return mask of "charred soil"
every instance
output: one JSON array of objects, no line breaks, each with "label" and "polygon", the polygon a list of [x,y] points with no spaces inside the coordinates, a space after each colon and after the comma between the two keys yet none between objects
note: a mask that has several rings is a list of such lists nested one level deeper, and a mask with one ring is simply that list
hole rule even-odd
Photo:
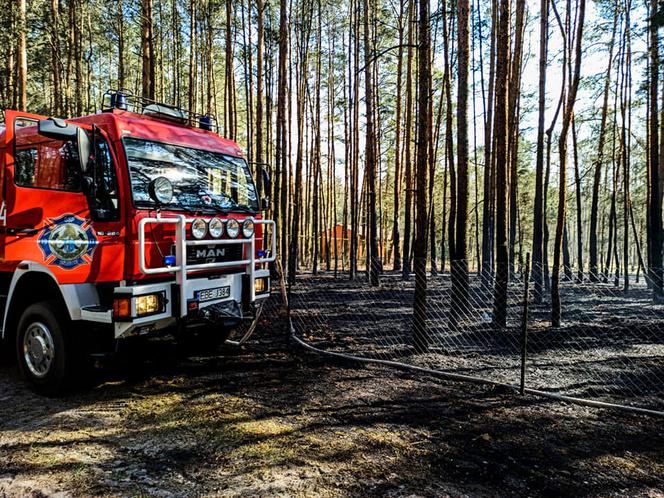
[{"label": "charred soil", "polygon": [[88,386],[62,399],[45,399],[29,393],[11,365],[0,367],[0,496],[188,496],[192,495],[245,496],[442,496],[493,495],[662,496],[664,488],[664,430],[660,419],[578,407],[531,397],[518,397],[495,388],[446,382],[406,372],[337,362],[299,350],[287,337],[282,317],[266,314],[257,337],[241,349],[178,360],[173,343],[161,340],[133,353],[131,362],[97,371]]}]

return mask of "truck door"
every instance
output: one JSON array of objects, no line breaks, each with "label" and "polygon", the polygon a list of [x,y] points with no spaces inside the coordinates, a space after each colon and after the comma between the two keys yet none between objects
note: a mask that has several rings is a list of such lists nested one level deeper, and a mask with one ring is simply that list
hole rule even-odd
[{"label": "truck door", "polygon": [[118,186],[115,156],[106,135],[98,129],[82,125],[94,139],[95,160],[84,176],[81,171],[76,144],[71,141],[60,141],[41,136],[37,133],[37,123],[43,116],[7,111],[6,154],[3,188],[6,207],[6,221],[1,240],[6,262],[17,264],[23,261],[34,261],[49,268],[60,283],[100,282],[121,280],[124,261],[124,232]]}]

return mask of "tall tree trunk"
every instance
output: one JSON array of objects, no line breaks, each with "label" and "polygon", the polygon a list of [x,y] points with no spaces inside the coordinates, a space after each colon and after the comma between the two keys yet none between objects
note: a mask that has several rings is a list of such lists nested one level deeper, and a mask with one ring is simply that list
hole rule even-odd
[{"label": "tall tree trunk", "polygon": [[263,142],[263,89],[264,29],[264,0],[256,0],[257,16],[257,55],[256,68],[257,72],[256,81],[256,118],[255,141],[255,160],[258,166],[256,169],[256,179],[258,191],[262,192],[264,186],[262,184],[262,175],[258,172],[263,165],[264,161]]},{"label": "tall tree trunk", "polygon": [[511,63],[508,93],[508,132],[509,184],[509,276],[513,275],[515,271],[517,232],[517,219],[518,207],[517,203],[518,187],[518,165],[519,131],[520,99],[523,44],[525,10],[526,10],[525,0],[517,0],[516,7],[515,39]]},{"label": "tall tree trunk", "polygon": [[298,83],[297,88],[297,112],[296,116],[298,136],[297,144],[293,200],[291,238],[289,251],[288,272],[289,283],[294,283],[298,266],[298,260],[300,256],[300,226],[302,221],[303,197],[303,170],[306,159],[305,142],[306,138],[304,137],[306,117],[305,109],[307,94],[306,78],[308,69],[308,58],[310,30],[311,26],[312,9],[306,9],[306,6],[300,6],[302,23],[299,27],[297,35],[299,38],[297,58]]},{"label": "tall tree trunk", "polygon": [[[624,143],[623,164],[623,178],[624,182],[623,195],[623,215],[624,235],[623,245],[624,289],[625,293],[629,290],[629,212],[631,208],[630,198],[631,144],[631,138],[632,120],[632,75],[631,71],[632,57],[631,32],[630,10],[632,2],[628,0],[625,12],[626,20],[626,42],[627,46],[625,98],[624,110],[623,113],[627,115],[625,124],[625,117],[623,117],[623,139]],[[635,238],[636,245],[638,251],[638,239]]]},{"label": "tall tree trunk", "polygon": [[226,22],[225,55],[225,90],[226,94],[225,115],[225,134],[227,138],[234,140],[236,127],[235,123],[234,100],[235,96],[234,79],[234,65],[233,32],[232,28],[233,16],[233,0],[226,0]]},{"label": "tall tree trunk", "polygon": [[317,30],[316,62],[314,86],[314,108],[312,113],[313,129],[313,144],[312,173],[311,177],[312,181],[311,197],[313,202],[311,211],[312,217],[312,259],[313,265],[312,269],[314,276],[318,271],[319,247],[320,207],[320,200],[322,189],[322,183],[320,182],[321,172],[321,121],[320,117],[321,111],[321,71],[322,63],[321,59],[322,35],[322,25],[320,1],[317,1]]},{"label": "tall tree trunk", "polygon": [[[493,240],[494,220],[493,205],[495,193],[493,187],[494,183],[493,174],[493,135],[494,119],[493,115],[494,107],[495,76],[496,70],[496,40],[498,13],[498,0],[492,0],[492,23],[490,47],[489,76],[489,85],[487,97],[484,101],[485,105],[484,152],[483,208],[482,225],[482,281],[484,286],[488,288],[493,268]],[[506,58],[501,64],[509,64]],[[480,61],[481,68],[484,65]]]},{"label": "tall tree trunk", "polygon": [[546,70],[548,66],[549,38],[549,0],[540,0],[540,35],[539,58],[539,83],[537,115],[537,150],[535,156],[535,204],[533,216],[533,260],[532,269],[534,288],[533,297],[536,304],[542,303],[544,276],[544,268],[543,253],[545,213],[544,208],[544,122],[546,107]]},{"label": "tall tree trunk", "polygon": [[18,110],[23,111],[27,111],[27,48],[26,44],[27,30],[27,23],[26,0],[18,0],[18,76],[17,80],[18,86]]},{"label": "tall tree trunk", "polygon": [[191,111],[195,111],[196,105],[196,92],[197,56],[196,52],[197,46],[196,42],[197,38],[196,34],[197,28],[197,0],[190,0],[190,7],[189,12],[190,20],[189,33],[190,37],[189,56],[188,101],[188,107]]},{"label": "tall tree trunk", "polygon": [[576,120],[572,119],[573,152],[574,172],[575,176],[576,196],[576,235],[577,259],[576,263],[577,269],[576,283],[582,283],[584,278],[583,249],[583,236],[582,213],[582,190],[578,151],[578,143],[576,127]]},{"label": "tall tree trunk", "polygon": [[[473,9],[477,9],[473,1],[471,5],[471,54],[472,80],[472,103],[473,125],[473,147],[474,181],[475,185],[474,192],[474,199],[475,203],[474,207],[475,235],[475,253],[476,261],[475,266],[478,276],[481,276],[480,220],[479,215],[480,204],[479,199],[479,170],[478,149],[477,140],[478,136],[477,121],[476,96],[476,43],[475,31],[477,26],[473,13]],[[443,191],[445,191],[445,185],[443,185]],[[443,217],[443,226],[445,221]]]},{"label": "tall tree trunk", "polygon": [[[205,36],[206,48],[205,53],[206,83],[206,105],[204,111],[207,115],[212,116],[216,115],[216,109],[217,105],[216,101],[215,88],[214,68],[215,66],[213,44],[214,24],[215,14],[213,11],[213,3],[209,2],[206,7],[205,14],[206,31]],[[260,175],[257,175],[257,181],[260,179]]]},{"label": "tall tree trunk", "polygon": [[117,35],[118,39],[117,52],[118,63],[117,68],[117,73],[118,89],[121,89],[125,87],[125,60],[124,53],[125,55],[124,11],[124,0],[117,0]]},{"label": "tall tree trunk", "polygon": [[81,17],[81,0],[73,0],[72,5],[70,18],[72,25],[74,50],[73,48],[74,66],[75,88],[75,112],[78,117],[83,114],[83,87],[82,62],[82,45],[81,26],[82,22]]},{"label": "tall tree trunk", "polygon": [[[457,219],[456,213],[457,207],[457,178],[455,165],[453,127],[453,107],[451,87],[451,70],[450,57],[451,47],[450,38],[448,30],[447,7],[446,0],[443,0],[442,9],[443,39],[444,70],[443,81],[446,102],[445,133],[445,150],[446,170],[449,176],[450,199],[449,208],[450,208],[448,226],[448,241],[450,257],[450,263],[456,256],[456,246],[455,242],[456,234],[455,226]],[[451,316],[453,321],[457,320],[453,312]]]},{"label": "tall tree trunk", "polygon": [[559,178],[559,191],[558,212],[554,248],[554,260],[552,272],[552,287],[551,291],[552,307],[552,327],[559,327],[561,322],[561,302],[559,284],[562,243],[565,220],[566,194],[567,143],[567,137],[573,116],[573,110],[576,99],[580,76],[582,53],[582,45],[585,11],[585,0],[579,0],[578,4],[576,33],[575,38],[576,42],[573,78],[568,92],[567,99],[563,113],[563,120],[559,143],[559,163],[560,167]]},{"label": "tall tree trunk", "polygon": [[[436,166],[438,163],[438,158],[440,131],[444,106],[445,90],[443,86],[440,93],[438,107],[435,116],[435,121],[434,123],[433,102],[433,88],[431,100],[432,104],[431,113],[433,127],[430,154],[429,177],[429,218],[430,222],[429,231],[429,240],[431,247],[431,276],[438,275],[436,238],[435,193],[434,188],[436,184]],[[443,207],[442,211],[443,219],[441,223],[441,238],[444,242],[445,236],[445,216],[446,208],[444,205],[445,199],[445,191],[443,194]],[[441,272],[444,272],[444,250],[441,262]],[[435,54],[435,42],[432,48]],[[446,177],[446,173],[443,180],[445,183]],[[445,243],[441,242],[441,248]]]},{"label": "tall tree trunk", "polygon": [[289,224],[288,213],[289,186],[288,163],[289,159],[288,148],[288,116],[287,112],[288,88],[288,82],[287,65],[289,57],[288,32],[288,0],[280,0],[278,74],[275,158],[276,172],[276,180],[275,184],[278,188],[279,197],[275,191],[275,217],[281,224],[279,230],[281,235],[279,249],[281,253],[281,262],[282,272],[286,265],[286,260],[288,237],[288,228]]},{"label": "tall tree trunk", "polygon": [[408,43],[406,71],[406,95],[405,104],[406,108],[405,123],[404,150],[405,186],[406,194],[405,198],[404,231],[403,260],[402,275],[404,279],[409,279],[411,270],[411,237],[412,233],[411,229],[412,207],[412,177],[411,144],[412,113],[413,101],[412,69],[413,61],[413,32],[414,8],[415,2],[409,2],[408,25]]},{"label": "tall tree trunk", "polygon": [[596,282],[599,280],[598,269],[598,246],[597,231],[600,181],[601,182],[606,136],[608,109],[608,104],[611,76],[611,71],[613,64],[613,57],[618,16],[617,0],[614,6],[614,14],[612,34],[609,46],[609,54],[605,80],[603,94],[603,103],[601,113],[601,120],[598,138],[597,153],[593,166],[594,171],[590,215],[589,248],[589,277],[591,282]]},{"label": "tall tree trunk", "polygon": [[[255,162],[254,151],[254,87],[253,82],[254,76],[253,63],[252,10],[252,0],[246,0],[246,16],[245,14],[244,1],[240,2],[241,32],[242,47],[248,47],[248,49],[240,50],[243,64],[243,81],[245,89],[245,120],[247,151],[247,157],[250,162]],[[239,116],[235,116],[236,124],[239,120]]]},{"label": "tall tree trunk", "polygon": [[52,75],[53,83],[53,98],[52,113],[57,116],[61,115],[62,111],[61,66],[60,68],[60,44],[59,40],[60,24],[59,0],[51,0],[51,47],[52,51],[51,58]]},{"label": "tall tree trunk", "polygon": [[374,120],[374,108],[373,67],[371,63],[371,52],[370,13],[371,9],[369,4],[370,0],[364,0],[364,46],[365,68],[365,95],[366,117],[365,164],[365,170],[367,174],[367,180],[369,240],[369,248],[370,252],[369,259],[369,275],[371,285],[375,286],[379,285],[380,257],[378,253],[376,209],[376,136]]},{"label": "tall tree trunk", "polygon": [[[17,95],[15,82],[16,64],[15,58],[16,54],[16,46],[14,38],[8,38],[5,52],[6,60],[6,77],[5,96],[7,107],[17,108],[16,95]],[[9,4],[8,13],[8,29],[13,32],[16,26],[16,18],[15,5],[13,2]]]},{"label": "tall tree trunk", "polygon": [[[548,211],[548,195],[551,165],[551,152],[553,137],[553,132],[565,99],[565,92],[568,78],[560,77],[561,88],[557,106],[553,117],[549,126],[546,131],[546,161],[542,199],[543,199],[543,222],[542,262],[543,278],[546,290],[550,290],[549,266],[549,256],[548,258],[549,244]],[[562,35],[563,41],[565,46],[563,51],[565,60],[562,66],[563,70],[566,66],[567,48],[567,37],[562,22],[558,13],[554,1],[551,6]]]},{"label": "tall tree trunk", "polygon": [[639,268],[642,269],[645,275],[647,271],[643,258],[641,244],[635,221],[632,203],[630,198],[628,201],[629,205],[629,212],[630,220],[636,247],[638,262],[636,280],[638,283],[639,279]]},{"label": "tall tree trunk", "polygon": [[569,244],[568,227],[567,220],[565,220],[564,225],[563,233],[562,252],[563,263],[564,277],[566,281],[572,281],[573,276],[571,266],[571,258],[569,248]]},{"label": "tall tree trunk", "polygon": [[[427,248],[427,194],[426,190],[429,155],[432,136],[431,109],[430,105],[431,93],[431,41],[429,13],[429,0],[419,0],[419,35],[418,58],[418,134],[417,147],[416,200],[417,208],[416,235],[414,249],[415,288],[413,326],[413,342],[417,351],[425,351],[428,346],[426,321],[427,317],[427,279],[426,270]],[[460,0],[460,4],[465,4],[467,9],[467,0]]]},{"label": "tall tree trunk", "polygon": [[468,167],[468,80],[470,59],[469,48],[469,20],[470,12],[468,0],[459,0],[457,20],[458,24],[458,49],[457,142],[457,174],[455,240],[454,254],[451,263],[452,297],[451,305],[456,315],[468,312],[468,280],[467,235]]},{"label": "tall tree trunk", "polygon": [[650,54],[649,109],[650,113],[649,132],[649,197],[648,222],[649,258],[650,278],[652,282],[654,302],[660,302],[664,301],[663,279],[664,275],[662,267],[662,211],[660,185],[660,166],[658,146],[659,142],[658,112],[659,62],[659,38],[657,28],[654,19],[657,13],[658,5],[657,0],[650,0],[649,50]]},{"label": "tall tree trunk", "polygon": [[510,0],[500,0],[500,6],[497,32],[496,71],[495,123],[494,128],[495,135],[496,193],[496,230],[495,234],[496,246],[496,275],[494,287],[493,325],[502,328],[506,327],[507,309],[507,288],[509,267],[507,241],[507,174],[508,118],[507,114],[508,100],[507,92],[509,56],[510,20]]},{"label": "tall tree trunk", "polygon": [[[359,213],[360,209],[359,200],[360,196],[359,177],[359,75],[360,68],[359,63],[360,42],[359,29],[359,13],[358,0],[351,0],[350,4],[352,24],[352,62],[349,66],[350,82],[352,81],[352,87],[350,93],[352,97],[352,119],[351,123],[352,147],[351,170],[351,199],[350,203],[351,219],[350,269],[349,278],[354,279],[357,273],[357,266],[359,247]],[[352,73],[351,68],[355,69]]]},{"label": "tall tree trunk", "polygon": [[[330,265],[331,253],[330,244],[333,244],[334,262],[334,277],[336,278],[338,274],[339,260],[339,243],[337,225],[338,225],[337,208],[337,194],[335,140],[335,83],[334,62],[332,44],[337,32],[333,23],[328,22],[328,57],[327,93],[328,97],[327,104],[327,125],[328,159],[327,164],[328,172],[327,176],[328,186],[328,202],[331,214],[328,218],[326,237],[327,246],[326,250],[327,256],[327,269],[330,270]],[[333,231],[333,236],[330,236],[330,225]],[[328,21],[330,20],[330,13],[328,10]]]},{"label": "tall tree trunk", "polygon": [[141,0],[141,46],[142,68],[142,97],[150,99],[155,99],[155,94],[154,43],[153,20],[153,0]]},{"label": "tall tree trunk", "polygon": [[401,128],[402,106],[402,94],[403,50],[404,28],[403,24],[404,10],[404,2],[400,2],[400,10],[398,22],[399,38],[399,45],[397,59],[396,105],[395,126],[395,158],[394,191],[393,236],[393,250],[394,254],[393,271],[400,271],[402,266],[401,255],[399,224],[400,213],[401,169]]}]

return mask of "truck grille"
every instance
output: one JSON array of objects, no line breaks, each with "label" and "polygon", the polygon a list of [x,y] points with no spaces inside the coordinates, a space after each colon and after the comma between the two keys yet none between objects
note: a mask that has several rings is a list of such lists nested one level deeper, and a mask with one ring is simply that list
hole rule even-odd
[{"label": "truck grille", "polygon": [[238,261],[242,260],[242,244],[231,244],[225,245],[191,246],[187,247],[187,264],[190,265],[194,264],[211,263]]}]

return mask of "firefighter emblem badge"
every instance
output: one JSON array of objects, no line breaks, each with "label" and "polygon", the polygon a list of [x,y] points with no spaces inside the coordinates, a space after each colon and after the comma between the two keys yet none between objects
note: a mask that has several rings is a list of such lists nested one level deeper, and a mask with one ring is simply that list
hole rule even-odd
[{"label": "firefighter emblem badge", "polygon": [[45,261],[49,264],[58,266],[64,269],[73,269],[83,264],[89,264],[98,241],[89,221],[72,214],[66,214],[56,218],[49,218],[39,237],[39,246],[43,253]]}]

